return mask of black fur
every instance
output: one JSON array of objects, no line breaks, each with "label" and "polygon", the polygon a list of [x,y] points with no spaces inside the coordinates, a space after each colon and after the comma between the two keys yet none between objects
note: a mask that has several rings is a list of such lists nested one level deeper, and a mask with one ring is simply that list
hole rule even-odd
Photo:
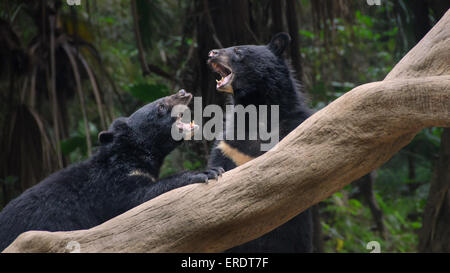
[{"label": "black fur", "polygon": [[[187,104],[192,96],[188,93],[181,91],[174,95],[160,99],[141,108],[128,118],[119,118],[113,123],[108,131],[99,134],[99,141],[101,145],[97,153],[87,160],[54,173],[10,202],[0,213],[0,251],[7,247],[20,233],[31,230],[62,231],[86,229],[100,224],[144,202],[173,189],[194,183],[204,182],[210,179],[215,179],[224,171],[219,168],[213,168],[204,172],[184,172],[156,181],[152,181],[151,177],[158,178],[160,168],[165,156],[182,142],[173,140],[170,134],[172,125],[176,118],[171,116],[171,110],[174,104]],[[133,171],[137,171],[145,175],[130,175]]]},{"label": "black fur", "polygon": [[[269,45],[244,45],[210,51],[208,62],[214,70],[214,63],[225,66],[231,70],[234,77],[232,83],[234,105],[279,105],[280,140],[310,116],[311,112],[306,105],[304,98],[289,66],[282,57],[283,51],[287,48],[290,38],[288,34],[281,33],[274,36]],[[310,211],[306,210],[283,225],[269,233],[255,240],[233,248],[228,251],[232,252],[312,252],[312,220]],[[260,148],[260,140],[240,140],[224,140],[227,144],[252,157],[256,157],[264,153]],[[210,156],[209,166],[222,166],[227,171],[237,166],[233,161],[222,153],[217,147],[217,141]]]}]

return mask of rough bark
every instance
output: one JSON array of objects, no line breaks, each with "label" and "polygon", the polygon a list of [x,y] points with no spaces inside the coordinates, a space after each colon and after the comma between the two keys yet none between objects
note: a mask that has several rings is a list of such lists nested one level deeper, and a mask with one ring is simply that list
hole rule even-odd
[{"label": "rough bark", "polygon": [[32,231],[22,234],[4,252],[64,252],[69,241],[78,241],[81,252],[218,252],[257,238],[284,223],[302,211],[326,198],[346,185],[380,166],[408,143],[422,128],[434,126],[450,127],[450,27],[450,10],[437,25],[406,55],[383,81],[366,84],[355,88],[312,116],[292,132],[272,150],[249,162],[224,174],[220,181],[186,186],[164,194],[98,226],[87,230],[64,232],[53,232]]}]

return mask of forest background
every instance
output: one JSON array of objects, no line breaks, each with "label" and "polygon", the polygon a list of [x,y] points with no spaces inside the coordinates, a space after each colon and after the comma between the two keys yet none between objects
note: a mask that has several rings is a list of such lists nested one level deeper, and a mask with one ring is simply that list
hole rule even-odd
[{"label": "forest background", "polygon": [[[0,209],[15,197],[56,170],[85,159],[96,150],[98,132],[106,129],[113,119],[130,114],[144,104],[183,88],[202,98],[204,106],[212,103],[224,106],[226,95],[215,90],[215,76],[206,65],[207,52],[212,49],[242,44],[266,44],[274,34],[282,31],[290,33],[292,40],[286,56],[294,68],[312,109],[319,110],[352,88],[364,83],[382,80],[403,55],[419,41],[450,7],[450,2],[443,0],[381,1],[347,0],[133,0],[80,1],[44,0],[5,0],[0,3],[0,138]],[[315,252],[368,252],[366,246],[369,241],[379,241],[382,252],[406,252],[429,251],[433,249],[432,230],[423,226],[432,226],[438,221],[450,221],[450,211],[445,210],[426,218],[426,203],[440,204],[447,200],[431,200],[430,190],[448,192],[450,181],[438,181],[437,173],[450,173],[450,129],[428,128],[419,133],[412,142],[382,167],[340,191],[314,207]],[[187,168],[192,170],[205,168],[212,142],[196,141],[184,144],[167,157],[161,172],[162,177]],[[441,243],[450,247],[450,236],[446,236]]]}]

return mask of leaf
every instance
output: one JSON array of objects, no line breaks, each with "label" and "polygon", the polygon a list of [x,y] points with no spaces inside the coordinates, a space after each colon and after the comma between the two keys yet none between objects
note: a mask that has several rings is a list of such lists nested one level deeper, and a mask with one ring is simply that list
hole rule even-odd
[{"label": "leaf", "polygon": [[76,22],[75,22],[73,17],[69,15],[64,15],[58,16],[59,19],[58,24],[63,25],[65,29],[67,34],[73,36],[77,35],[79,39],[81,39],[86,42],[92,43],[94,40],[94,30],[93,28],[88,21],[81,16],[76,17]]},{"label": "leaf", "polygon": [[131,86],[129,90],[132,95],[141,101],[146,103],[151,102],[162,97],[164,97],[170,94],[169,90],[167,86],[162,84],[155,84],[139,83],[141,84],[136,84]]},{"label": "leaf", "polygon": [[158,36],[162,34],[167,33],[168,27],[167,21],[168,16],[167,9],[164,8],[164,1],[156,0],[151,1],[145,0],[136,0],[137,12],[138,23],[143,45],[145,49],[151,49],[155,40],[156,40]]},{"label": "leaf", "polygon": [[362,208],[362,204],[356,199],[350,199],[348,202],[351,207],[355,209],[359,209]]},{"label": "leaf", "polygon": [[342,250],[344,245],[344,241],[342,239],[338,238],[335,240],[337,241],[336,250],[338,252]]},{"label": "leaf", "polygon": [[78,149],[83,150],[86,148],[85,137],[83,136],[75,136],[61,141],[61,150],[64,155],[67,156],[71,153]]},{"label": "leaf", "polygon": [[115,23],[116,20],[115,19],[111,17],[105,16],[106,17],[101,17],[97,20],[99,20],[99,22],[109,24],[111,25]]},{"label": "leaf", "polygon": [[311,32],[307,30],[299,30],[299,34],[308,38],[314,39],[313,38],[315,37],[314,33]]},{"label": "leaf", "polygon": [[433,127],[430,133],[428,130],[424,130],[425,135],[430,142],[436,147],[440,147],[441,141],[441,136],[443,132],[443,128]]},{"label": "leaf", "polygon": [[18,181],[18,177],[14,176],[7,176],[4,180],[5,184],[7,184],[11,185]]}]

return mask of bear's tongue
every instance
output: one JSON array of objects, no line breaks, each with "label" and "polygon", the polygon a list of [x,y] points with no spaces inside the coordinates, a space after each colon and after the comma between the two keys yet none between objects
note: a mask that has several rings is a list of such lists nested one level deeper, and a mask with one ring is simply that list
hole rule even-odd
[{"label": "bear's tongue", "polygon": [[211,63],[211,65],[215,72],[219,74],[221,77],[221,79],[220,80],[216,80],[217,83],[216,88],[219,88],[229,84],[232,74],[232,72],[226,67],[220,64],[216,63]]},{"label": "bear's tongue", "polygon": [[223,77],[219,80],[216,80],[217,83],[216,88],[219,88],[223,86],[227,85],[231,77],[231,74],[229,74],[229,75],[225,77],[221,76]]},{"label": "bear's tongue", "polygon": [[179,128],[183,134],[184,137],[189,139],[193,134],[193,133],[200,127],[193,122],[195,121],[191,121],[190,123],[184,123],[180,120],[177,120],[176,124],[177,128]]},{"label": "bear's tongue", "polygon": [[195,124],[194,121],[192,121],[189,123],[184,123],[180,121],[178,122],[176,123],[178,124],[176,124],[178,128],[184,130],[184,131],[188,131],[192,130],[197,127],[199,126]]}]

